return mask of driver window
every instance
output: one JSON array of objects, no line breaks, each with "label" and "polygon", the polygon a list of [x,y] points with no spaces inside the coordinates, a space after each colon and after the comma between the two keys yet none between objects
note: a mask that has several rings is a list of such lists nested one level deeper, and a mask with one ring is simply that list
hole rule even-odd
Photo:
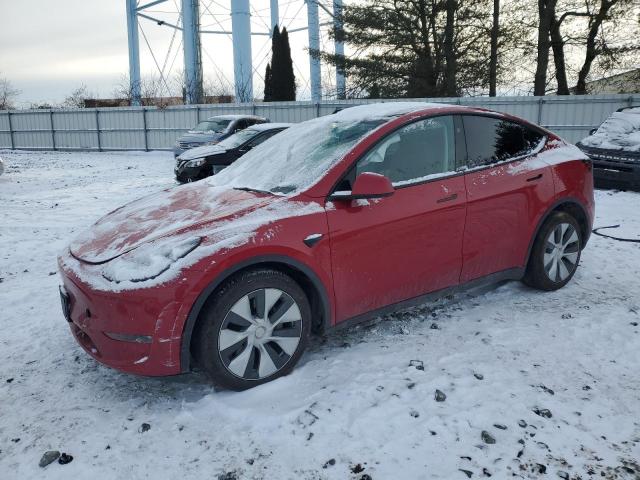
[{"label": "driver window", "polygon": [[396,187],[428,179],[432,175],[444,174],[455,171],[455,151],[454,122],[452,116],[439,116],[418,121],[405,126],[394,132],[384,139],[358,162],[356,166],[356,176],[364,172],[378,173],[387,176]]}]

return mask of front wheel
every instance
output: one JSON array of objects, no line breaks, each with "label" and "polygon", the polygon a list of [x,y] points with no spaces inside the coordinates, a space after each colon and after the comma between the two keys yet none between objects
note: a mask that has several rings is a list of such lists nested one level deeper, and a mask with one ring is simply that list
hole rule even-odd
[{"label": "front wheel", "polygon": [[555,212],[545,221],[539,231],[534,244],[523,281],[528,285],[538,289],[550,291],[559,289],[568,283],[576,272],[579,263],[583,241],[580,225],[572,216],[564,212]]},{"label": "front wheel", "polygon": [[243,390],[273,380],[290,372],[301,356],[307,344],[311,323],[311,310],[305,293],[295,281],[283,273],[275,270],[262,269],[242,273],[232,278],[209,299],[202,312],[194,341],[194,356],[216,385],[235,390]]}]

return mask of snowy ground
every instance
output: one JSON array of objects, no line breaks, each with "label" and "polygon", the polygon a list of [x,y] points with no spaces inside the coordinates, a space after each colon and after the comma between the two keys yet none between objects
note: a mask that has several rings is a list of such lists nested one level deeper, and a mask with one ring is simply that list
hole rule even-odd
[{"label": "snowy ground", "polygon": [[[592,237],[575,279],[561,291],[542,294],[515,283],[425,307],[316,340],[293,375],[243,393],[216,392],[197,374],[161,379],[133,377],[96,364],[74,342],[62,316],[57,289],[56,254],[80,230],[106,212],[134,198],[172,184],[172,159],[169,153],[119,154],[1,153],[9,165],[0,182],[0,479],[52,478],[396,479],[537,478],[640,478],[640,245]],[[597,192],[597,226],[623,223],[622,228],[609,234],[640,236],[640,194]],[[72,464],[51,464],[43,471],[37,464],[46,450],[59,450],[74,455]],[[434,399],[436,388],[447,396],[442,403]],[[492,445],[483,441],[483,430],[496,441]]]}]

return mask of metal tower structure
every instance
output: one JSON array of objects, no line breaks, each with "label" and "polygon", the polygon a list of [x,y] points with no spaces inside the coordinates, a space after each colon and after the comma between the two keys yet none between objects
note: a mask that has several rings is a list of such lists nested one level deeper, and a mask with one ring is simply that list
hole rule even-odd
[{"label": "metal tower structure", "polygon": [[[139,27],[138,18],[143,18],[164,26],[182,31],[182,42],[184,57],[184,93],[185,103],[194,104],[202,102],[202,67],[201,34],[221,34],[231,36],[233,45],[234,81],[236,103],[253,101],[253,67],[251,40],[252,35],[272,35],[273,28],[280,23],[279,0],[269,0],[270,19],[268,32],[252,31],[251,23],[252,7],[249,0],[230,0],[231,32],[224,28],[213,30],[200,27],[200,0],[180,0],[180,20],[174,24],[155,17],[149,9],[170,0],[150,0],[142,5],[136,0],[126,0],[129,58],[129,74],[132,105],[140,105],[141,101],[140,54],[138,32]],[[333,0],[332,8],[325,7],[322,0],[305,0],[307,13],[307,27],[290,29],[289,33],[307,30],[309,58],[309,79],[312,102],[320,102],[322,95],[320,49],[320,26],[328,23],[320,24],[319,7],[331,16],[334,28],[339,31],[342,27],[343,0]],[[335,80],[338,99],[345,97],[345,78],[343,69],[338,66]],[[344,55],[344,45],[342,39],[339,35],[334,44],[334,53],[339,56]],[[160,66],[154,56],[159,71]],[[205,9],[210,12],[209,7],[205,5]],[[149,43],[145,35],[145,40],[150,48]]]},{"label": "metal tower structure", "polygon": [[202,68],[200,38],[200,23],[199,0],[182,0],[183,37],[184,59],[184,93],[185,103],[192,104],[197,104],[202,102]]}]

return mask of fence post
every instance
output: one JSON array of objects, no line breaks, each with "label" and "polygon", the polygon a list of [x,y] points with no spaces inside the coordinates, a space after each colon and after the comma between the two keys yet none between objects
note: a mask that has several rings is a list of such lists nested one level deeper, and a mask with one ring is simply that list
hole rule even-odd
[{"label": "fence post", "polygon": [[147,117],[146,113],[147,113],[146,107],[142,107],[143,121],[144,135],[144,139],[145,151],[149,151],[148,144],[148,136],[147,131],[148,133],[147,124]]},{"label": "fence post", "polygon": [[14,134],[12,126],[11,115],[11,110],[7,111],[8,121],[9,127],[10,141],[11,149],[14,150],[15,148]]},{"label": "fence post", "polygon": [[316,118],[320,117],[320,102],[318,102],[315,104],[316,108]]},{"label": "fence post", "polygon": [[543,110],[544,97],[540,97],[538,101],[538,105],[537,122],[535,122],[539,125],[541,125]]},{"label": "fence post", "polygon": [[101,143],[101,132],[100,128],[99,111],[97,107],[95,111],[96,135],[97,133],[97,147],[99,152],[103,151],[102,150]]},{"label": "fence post", "polygon": [[52,147],[55,152],[56,149],[55,134],[54,125],[53,114],[53,110],[49,110],[50,127],[51,133]]}]

